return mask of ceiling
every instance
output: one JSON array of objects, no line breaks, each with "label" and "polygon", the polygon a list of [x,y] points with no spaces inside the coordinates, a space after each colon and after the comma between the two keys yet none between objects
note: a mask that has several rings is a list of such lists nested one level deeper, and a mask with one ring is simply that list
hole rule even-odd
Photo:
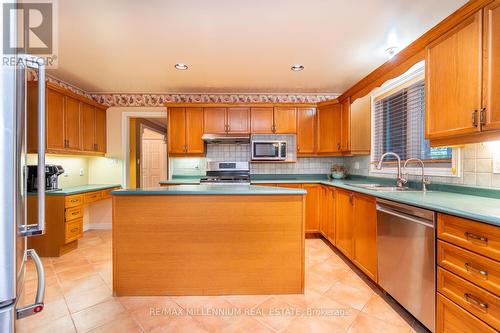
[{"label": "ceiling", "polygon": [[[341,93],[387,60],[386,48],[392,46],[403,48],[464,4],[467,0],[417,0],[277,0],[273,1],[203,0],[66,0],[58,2],[59,12],[58,68],[48,72],[89,92],[130,93],[195,93],[199,92],[250,93]],[[174,69],[174,63],[185,63],[189,65],[187,72]],[[291,72],[290,66],[296,63],[304,65],[305,69],[300,72]]]}]

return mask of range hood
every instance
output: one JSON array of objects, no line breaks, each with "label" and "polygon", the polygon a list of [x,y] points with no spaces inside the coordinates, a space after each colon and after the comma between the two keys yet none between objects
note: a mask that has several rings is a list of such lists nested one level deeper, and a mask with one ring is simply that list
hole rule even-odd
[{"label": "range hood", "polygon": [[249,144],[250,142],[250,137],[249,135],[237,134],[228,134],[224,135],[220,134],[205,134],[202,136],[202,140],[208,143],[219,144]]}]

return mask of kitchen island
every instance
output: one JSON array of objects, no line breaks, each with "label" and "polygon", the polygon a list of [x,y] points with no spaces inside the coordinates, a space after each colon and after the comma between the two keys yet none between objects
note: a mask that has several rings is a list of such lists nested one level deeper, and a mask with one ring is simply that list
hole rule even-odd
[{"label": "kitchen island", "polygon": [[304,190],[244,185],[180,185],[167,187],[139,189],[126,189],[113,191],[113,291],[116,296],[191,295],[300,294],[304,288]]}]

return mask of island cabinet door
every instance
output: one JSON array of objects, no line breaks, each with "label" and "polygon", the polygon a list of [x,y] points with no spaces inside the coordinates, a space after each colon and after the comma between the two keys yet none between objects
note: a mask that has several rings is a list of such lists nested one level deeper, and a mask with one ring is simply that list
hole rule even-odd
[{"label": "island cabinet door", "polygon": [[374,197],[359,194],[355,193],[353,201],[353,260],[356,265],[375,282],[377,281],[377,248],[376,244],[377,232],[377,225],[376,202]]},{"label": "island cabinet door", "polygon": [[204,108],[204,134],[224,134],[227,132],[226,119],[226,108],[218,108],[215,107],[211,108]]},{"label": "island cabinet door", "polygon": [[480,130],[479,121],[479,113],[481,109],[482,83],[482,19],[481,10],[466,19],[449,32],[430,44],[426,50],[426,73],[425,77],[426,83],[425,129],[426,139],[436,139],[447,138],[474,133]]},{"label": "island cabinet door", "polygon": [[316,108],[297,108],[297,151],[298,155],[311,155],[315,153],[315,143],[316,121]]},{"label": "island cabinet door", "polygon": [[274,107],[274,133],[279,134],[295,134],[297,131],[297,109],[293,107]]},{"label": "island cabinet door", "polygon": [[251,133],[259,134],[269,134],[273,133],[274,126],[273,109],[272,107],[256,107],[251,109]]},{"label": "island cabinet door", "polygon": [[186,146],[185,117],[185,108],[168,108],[168,152],[171,154],[184,154],[186,150]]},{"label": "island cabinet door", "polygon": [[203,154],[205,149],[204,148],[205,146],[203,141],[201,138],[203,134],[203,108],[186,108],[185,114],[186,122],[186,153],[191,154]]},{"label": "island cabinet door", "polygon": [[346,191],[337,189],[336,192],[335,209],[336,213],[335,220],[335,246],[345,255],[351,259],[353,250],[353,240],[353,202],[354,198],[353,193]]},{"label": "island cabinet door", "polygon": [[227,132],[233,134],[243,133],[242,134],[250,133],[250,108],[244,107],[234,107],[227,109]]},{"label": "island cabinet door", "polygon": [[305,232],[319,232],[319,205],[321,194],[321,186],[316,184],[303,184],[303,189],[307,190],[306,201],[306,210]]}]

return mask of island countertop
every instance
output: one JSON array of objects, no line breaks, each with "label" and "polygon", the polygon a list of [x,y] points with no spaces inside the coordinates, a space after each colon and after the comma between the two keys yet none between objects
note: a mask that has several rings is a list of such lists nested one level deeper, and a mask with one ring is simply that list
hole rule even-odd
[{"label": "island countertop", "polygon": [[146,188],[123,189],[117,190],[111,192],[112,195],[127,195],[131,196],[146,195],[305,195],[308,191],[301,189],[283,188],[267,186],[241,185],[177,185],[177,186]]}]

